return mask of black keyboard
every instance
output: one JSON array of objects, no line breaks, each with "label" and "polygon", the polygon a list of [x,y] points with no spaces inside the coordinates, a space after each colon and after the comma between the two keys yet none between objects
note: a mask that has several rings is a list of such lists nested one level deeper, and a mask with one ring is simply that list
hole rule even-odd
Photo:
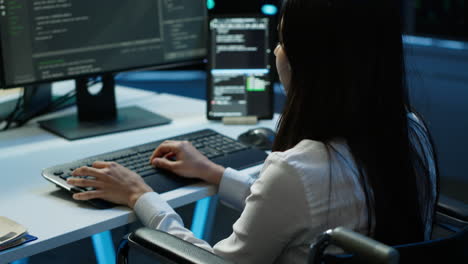
[{"label": "black keyboard", "polygon": [[[150,186],[158,193],[163,193],[187,185],[199,182],[201,180],[183,178],[161,169],[157,169],[149,164],[149,159],[153,151],[165,140],[184,140],[189,141],[202,153],[214,162],[225,167],[230,167],[236,169],[242,169],[263,163],[267,155],[264,151],[249,147],[235,140],[213,130],[205,129],[182,135],[115,151],[90,157],[72,162],[51,167],[43,170],[42,175],[48,180],[54,183],[58,186],[74,193],[90,190],[90,188],[83,188],[72,186],[66,183],[66,179],[70,177],[73,170],[82,166],[92,166],[93,161],[111,161],[116,162],[138,173],[145,181]],[[98,199],[88,201],[94,206],[98,208],[108,208],[116,205]]]}]

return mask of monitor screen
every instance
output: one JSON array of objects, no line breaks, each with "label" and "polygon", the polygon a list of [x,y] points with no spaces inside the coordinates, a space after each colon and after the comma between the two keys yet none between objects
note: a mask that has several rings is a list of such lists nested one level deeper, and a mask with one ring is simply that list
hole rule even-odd
[{"label": "monitor screen", "polygon": [[226,16],[222,15],[218,16],[212,15],[209,24],[210,39],[208,63],[208,103],[207,118],[212,119],[219,119],[227,117],[254,116],[258,118],[271,118],[273,113],[272,106],[272,88],[270,35],[269,18],[264,16],[234,15]]},{"label": "monitor screen", "polygon": [[468,41],[468,25],[466,22],[468,18],[468,2],[465,0],[424,0],[410,1],[404,0],[406,29],[406,34],[418,35],[446,39]]},{"label": "monitor screen", "polygon": [[68,79],[80,76],[98,74],[154,66],[160,66],[204,58],[206,54],[206,4],[204,0],[149,0],[127,1],[103,0],[98,1],[88,0],[33,0],[29,1],[1,1],[0,24],[2,68],[1,81],[2,86],[10,87],[40,82]]}]

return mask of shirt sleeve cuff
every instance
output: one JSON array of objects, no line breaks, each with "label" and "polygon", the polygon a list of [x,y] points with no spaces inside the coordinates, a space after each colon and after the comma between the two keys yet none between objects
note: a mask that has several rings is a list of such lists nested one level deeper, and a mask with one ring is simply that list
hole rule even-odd
[{"label": "shirt sleeve cuff", "polygon": [[245,201],[246,197],[250,194],[250,187],[255,180],[247,174],[244,174],[238,171],[231,168],[226,168],[220,183],[219,188],[218,194],[223,203],[229,206],[238,210],[242,210],[245,206]]},{"label": "shirt sleeve cuff", "polygon": [[175,215],[175,211],[169,205],[158,193],[154,192],[147,192],[140,197],[135,204],[134,210],[140,220],[144,225],[148,227],[155,228],[159,223],[154,222],[160,215],[164,215],[174,213]]}]

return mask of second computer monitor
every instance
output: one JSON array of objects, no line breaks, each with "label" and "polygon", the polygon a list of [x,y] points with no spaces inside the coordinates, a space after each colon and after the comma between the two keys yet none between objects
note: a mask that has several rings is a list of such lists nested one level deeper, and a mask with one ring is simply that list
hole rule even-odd
[{"label": "second computer monitor", "polygon": [[228,117],[240,117],[253,116],[257,118],[271,118],[273,114],[272,99],[273,93],[271,61],[272,50],[270,40],[270,34],[269,17],[252,14],[241,14],[237,15],[211,15],[209,23],[209,44],[207,93],[208,97],[207,108],[207,118],[212,119],[222,119]]}]

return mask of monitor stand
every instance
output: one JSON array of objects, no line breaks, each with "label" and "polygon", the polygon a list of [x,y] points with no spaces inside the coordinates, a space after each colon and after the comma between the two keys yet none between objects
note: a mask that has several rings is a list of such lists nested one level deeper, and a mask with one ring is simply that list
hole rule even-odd
[{"label": "monitor stand", "polygon": [[88,89],[88,78],[82,78],[76,79],[76,89],[77,93],[76,97],[77,109],[77,114],[56,118],[39,122],[41,127],[51,132],[69,140],[73,140],[136,129],[166,124],[172,121],[167,118],[135,106],[121,108],[117,109],[115,98],[115,81],[112,74],[101,75],[102,83],[102,88],[100,92],[96,94],[91,94]]}]

